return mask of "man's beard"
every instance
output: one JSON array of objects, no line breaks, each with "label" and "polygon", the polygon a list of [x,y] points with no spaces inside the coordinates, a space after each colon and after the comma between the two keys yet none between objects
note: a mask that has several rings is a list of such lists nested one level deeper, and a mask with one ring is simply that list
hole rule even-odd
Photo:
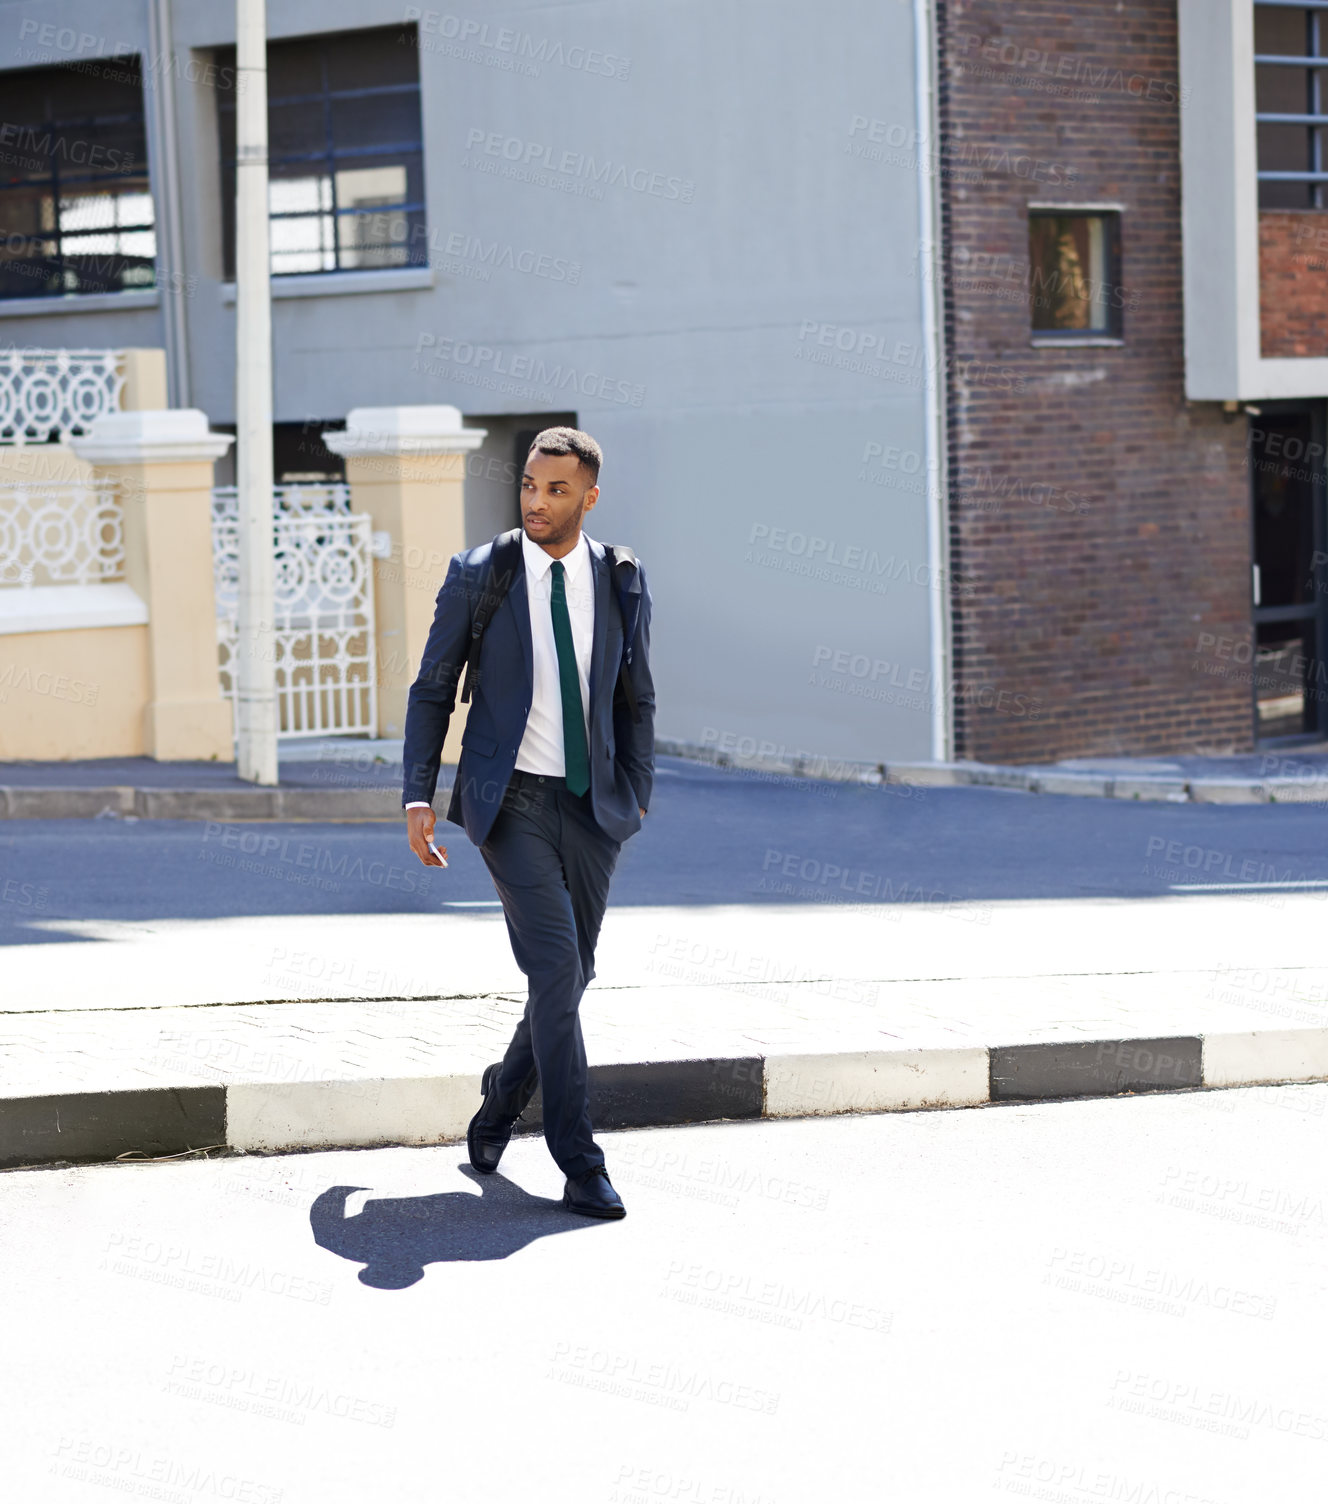
[{"label": "man's beard", "polygon": [[[578,532],[585,510],[584,502],[559,528],[550,530],[542,539],[531,538],[531,541],[545,545],[559,545],[574,538]],[[522,524],[523,530],[529,535],[523,516]]]}]

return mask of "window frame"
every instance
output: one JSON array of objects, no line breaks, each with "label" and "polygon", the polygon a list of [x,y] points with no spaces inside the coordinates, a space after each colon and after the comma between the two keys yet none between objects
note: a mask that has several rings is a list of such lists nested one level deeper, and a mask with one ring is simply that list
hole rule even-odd
[{"label": "window frame", "polygon": [[[288,254],[269,247],[269,274],[272,279],[412,271],[428,266],[427,204],[423,196],[365,209],[343,208],[337,204],[337,171],[372,162],[372,158],[418,156],[423,195],[424,147],[422,92],[419,76],[417,28],[407,22],[386,26],[317,33],[306,36],[269,39],[268,48],[304,45],[317,49],[322,83],[321,91],[268,96],[269,139],[273,109],[305,104],[321,109],[323,141],[322,150],[275,153],[268,149],[269,185],[282,179],[273,176],[272,167],[301,163],[321,164],[330,186],[331,207],[273,211],[269,205],[269,226],[282,220],[329,220],[333,228],[330,247],[332,266],[283,271],[272,266],[273,255]],[[358,33],[410,33],[415,37],[416,77],[414,83],[393,83],[342,89],[329,88],[327,43]],[[333,109],[338,102],[407,94],[416,96],[419,128],[415,139],[370,146],[338,147],[334,138]],[[339,228],[343,220],[390,214],[419,215],[425,234],[409,235],[403,246],[404,259],[397,264],[348,266],[342,264],[343,249]],[[231,117],[231,155],[225,152],[227,132],[223,123],[219,133],[222,190],[223,278],[229,284],[235,279],[235,97],[218,93],[218,114]],[[308,254],[327,254],[321,249]]]},{"label": "window frame", "polygon": [[[1328,206],[1324,191],[1328,180],[1322,131],[1328,127],[1328,115],[1321,97],[1319,74],[1328,69],[1328,56],[1322,49],[1328,41],[1328,0],[1255,0],[1253,10],[1301,10],[1306,12],[1307,32],[1306,55],[1254,53],[1253,64],[1256,70],[1261,66],[1299,68],[1307,72],[1305,113],[1263,112],[1255,111],[1256,145],[1256,183],[1303,183],[1309,188],[1308,203],[1296,206],[1257,205],[1266,212],[1291,212],[1320,210]],[[1258,163],[1257,140],[1258,126],[1265,125],[1304,125],[1308,134],[1308,157],[1313,166],[1303,171],[1289,171],[1261,168]]]},{"label": "window frame", "polygon": [[[1,290],[0,302],[10,305],[92,298],[155,297],[159,286],[158,263],[160,252],[155,194],[149,155],[148,116],[141,58],[136,53],[115,57],[116,66],[136,75],[138,108],[50,116],[40,121],[10,121],[19,131],[40,132],[46,143],[46,174],[0,181],[0,202],[8,193],[17,198],[49,195],[53,208],[53,226],[50,231],[4,230],[9,245],[22,240],[30,250],[50,242],[54,249],[50,256],[15,257],[4,265],[44,265],[61,286],[34,285],[31,291]],[[124,283],[124,265],[120,266],[120,286],[64,286],[70,271],[65,262],[65,242],[103,233],[117,238],[124,233],[152,234],[151,280]],[[141,151],[134,159],[138,170],[132,173],[75,171],[63,173],[52,144],[67,132],[76,131],[91,139],[108,126],[137,125],[141,131]],[[110,197],[142,196],[148,201],[151,217],[149,221],[78,230],[63,227],[61,203],[71,189],[113,185],[117,180],[134,184],[122,194],[110,193]],[[48,73],[69,75],[70,98],[76,98],[78,67],[70,63],[0,72],[0,82],[14,74]],[[145,258],[128,258],[123,250],[106,253],[111,257],[140,266]]]},{"label": "window frame", "polygon": [[1086,329],[1038,328],[1033,322],[1035,292],[1033,286],[1034,269],[1031,241],[1033,220],[1043,218],[1068,218],[1099,219],[1104,221],[1102,285],[1109,290],[1120,291],[1123,262],[1123,230],[1124,206],[1118,203],[1062,204],[1030,203],[1026,205],[1029,244],[1029,332],[1031,344],[1037,346],[1094,345],[1123,346],[1125,339],[1123,301],[1109,300],[1107,306],[1107,326]]}]

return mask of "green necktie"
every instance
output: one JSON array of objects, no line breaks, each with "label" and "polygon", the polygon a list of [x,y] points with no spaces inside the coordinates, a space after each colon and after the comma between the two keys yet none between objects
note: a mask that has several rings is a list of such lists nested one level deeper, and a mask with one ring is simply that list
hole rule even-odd
[{"label": "green necktie", "polygon": [[559,671],[562,712],[566,786],[572,794],[583,795],[590,787],[588,750],[578,671],[565,592],[565,568],[559,560],[552,563],[551,614]]}]

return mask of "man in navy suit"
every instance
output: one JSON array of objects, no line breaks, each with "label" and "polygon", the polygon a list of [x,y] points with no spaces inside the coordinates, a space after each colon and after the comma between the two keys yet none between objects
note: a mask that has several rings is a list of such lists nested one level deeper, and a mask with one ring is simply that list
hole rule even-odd
[{"label": "man in navy suit", "polygon": [[594,972],[594,952],[621,843],[642,827],[654,781],[654,694],[649,665],[650,597],[640,565],[629,559],[612,566],[604,546],[582,533],[582,521],[599,497],[600,446],[581,431],[558,426],[539,433],[528,456],[521,484],[520,562],[509,581],[491,579],[490,555],[503,536],[452,557],[406,715],[403,796],[411,848],[425,865],[441,865],[430,849],[436,816],[431,808],[445,736],[480,597],[505,591],[483,632],[461,754],[446,818],[462,826],[485,860],[503,906],[514,957],[529,983],[527,1007],[502,1061],[485,1068],[481,1106],[467,1132],[470,1161],[482,1174],[495,1171],[517,1118],[540,1086],[547,1146],[566,1177],[563,1205],[587,1216],[622,1217],[626,1210],[609,1180],[589,1117],[587,1062],[578,1013],[581,997]]}]

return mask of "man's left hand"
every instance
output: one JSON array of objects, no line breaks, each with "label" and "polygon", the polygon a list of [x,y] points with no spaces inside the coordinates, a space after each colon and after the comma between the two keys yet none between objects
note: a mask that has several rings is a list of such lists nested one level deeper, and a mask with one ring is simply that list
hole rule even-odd
[{"label": "man's left hand", "polygon": [[642,808],[638,807],[641,818],[644,819],[646,815],[646,810]]}]

